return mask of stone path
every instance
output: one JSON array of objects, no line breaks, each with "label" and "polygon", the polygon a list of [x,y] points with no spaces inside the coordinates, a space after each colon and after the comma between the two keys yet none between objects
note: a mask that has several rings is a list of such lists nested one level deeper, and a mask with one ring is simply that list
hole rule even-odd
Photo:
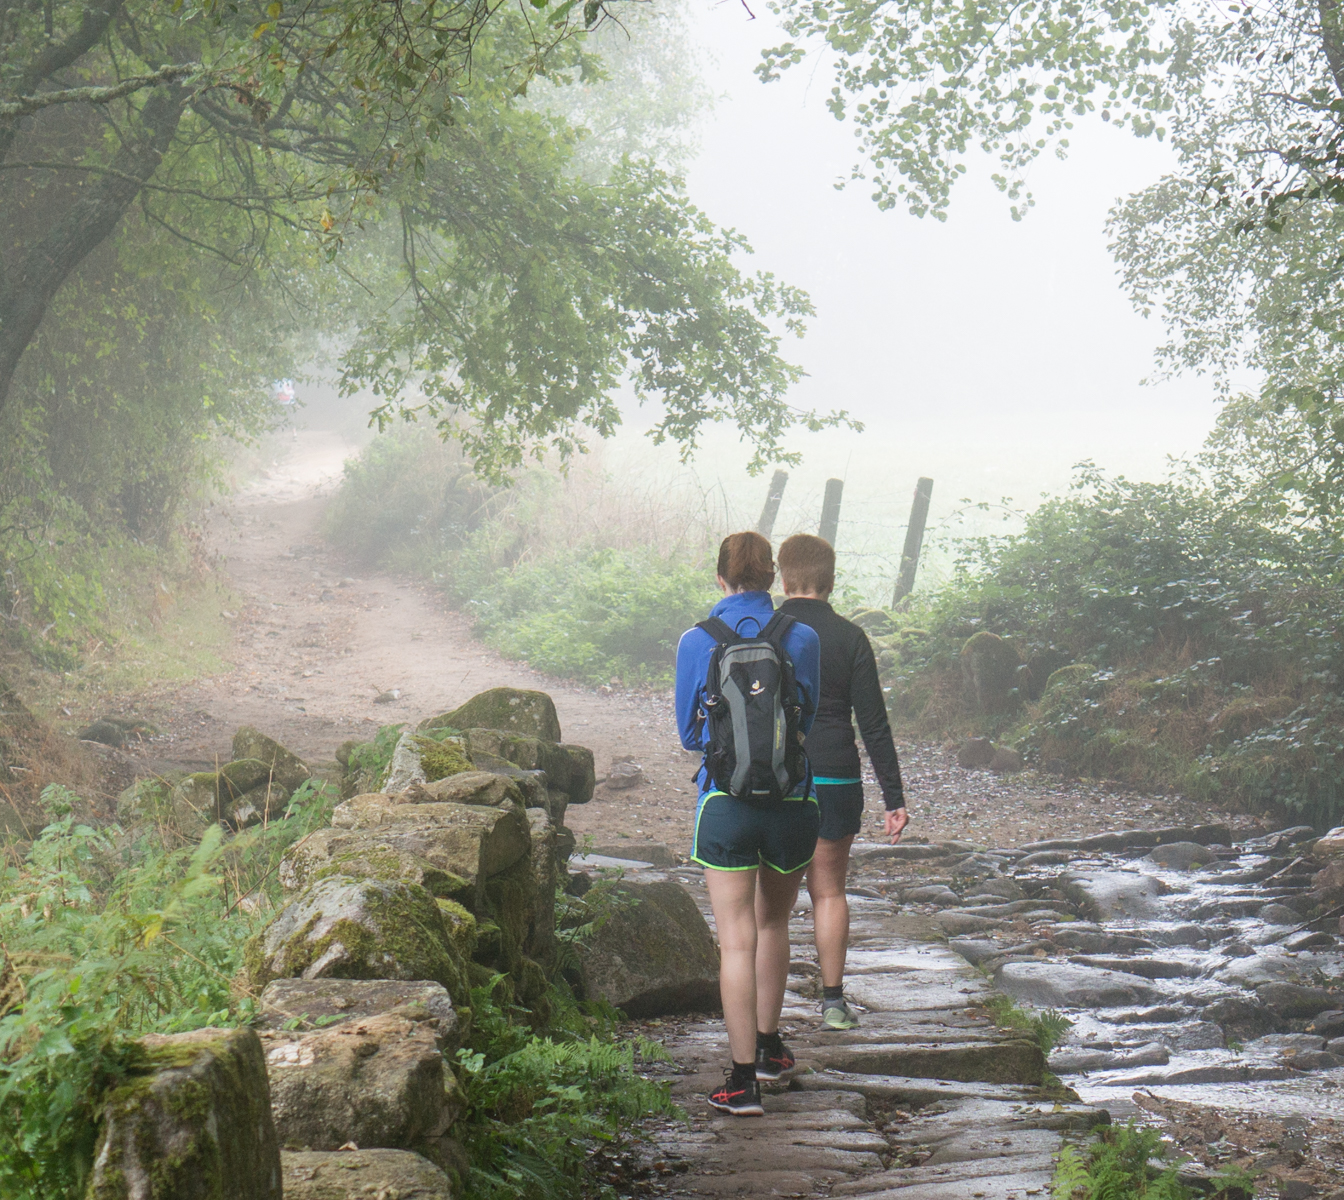
[{"label": "stone path", "polygon": [[[1066,1138],[1084,1139],[1088,1130],[1110,1121],[1106,1110],[1064,1102],[1039,1086],[1045,1062],[1037,1047],[995,1027],[976,1003],[992,991],[984,979],[944,947],[919,943],[901,933],[895,906],[886,899],[853,896],[849,995],[869,1009],[860,1028],[846,1033],[820,1031],[810,915],[801,907],[792,925],[794,957],[781,1030],[800,1061],[791,1081],[764,1085],[765,1118],[733,1118],[713,1113],[703,1098],[721,1079],[727,1054],[722,1022],[689,1023],[664,1040],[679,1069],[672,1096],[689,1113],[689,1126],[665,1126],[658,1148],[681,1172],[658,1191],[670,1196],[849,1196],[906,1200],[1015,1200],[1048,1195],[1054,1160]],[[712,920],[699,872],[677,871],[708,917]]]}]

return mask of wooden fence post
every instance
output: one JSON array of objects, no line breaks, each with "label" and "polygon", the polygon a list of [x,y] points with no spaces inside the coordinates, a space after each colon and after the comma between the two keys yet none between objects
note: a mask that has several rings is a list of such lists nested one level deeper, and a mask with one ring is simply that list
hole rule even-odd
[{"label": "wooden fence post", "polygon": [[788,475],[785,470],[775,470],[758,525],[758,532],[767,539],[771,537],[775,521],[777,517]]},{"label": "wooden fence post", "polygon": [[842,479],[828,479],[826,484],[819,532],[819,536],[835,548],[841,505],[841,500],[844,484]]},{"label": "wooden fence post", "polygon": [[926,477],[920,477],[916,487],[897,581],[892,602],[893,608],[913,590],[918,562],[930,504],[933,480]]}]

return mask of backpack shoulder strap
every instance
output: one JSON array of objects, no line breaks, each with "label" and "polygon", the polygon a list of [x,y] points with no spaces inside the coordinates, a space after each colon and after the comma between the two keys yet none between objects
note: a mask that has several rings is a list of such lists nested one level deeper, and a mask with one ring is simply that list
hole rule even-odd
[{"label": "backpack shoulder strap", "polygon": [[712,616],[703,621],[697,622],[696,627],[706,632],[721,646],[738,640],[738,635],[729,625],[720,618]]},{"label": "backpack shoulder strap", "polygon": [[761,631],[759,636],[762,640],[766,640],[781,650],[784,638],[795,623],[795,618],[784,612],[776,611],[774,615]]}]

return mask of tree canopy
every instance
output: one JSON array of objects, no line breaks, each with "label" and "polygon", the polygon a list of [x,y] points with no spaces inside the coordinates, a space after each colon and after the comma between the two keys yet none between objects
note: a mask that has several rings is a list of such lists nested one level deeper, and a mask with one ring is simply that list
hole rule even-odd
[{"label": "tree canopy", "polygon": [[[383,5],[347,0],[323,6],[197,1],[171,6],[148,0],[49,0],[11,8],[0,42],[0,341],[0,407],[13,399],[16,372],[62,290],[109,238],[162,239],[196,262],[217,294],[266,295],[264,320],[352,344],[342,382],[376,389],[387,418],[409,401],[467,438],[485,473],[505,471],[528,452],[573,452],[585,427],[607,434],[620,419],[611,392],[628,375],[638,396],[665,406],[655,434],[691,447],[707,422],[733,421],[761,461],[784,454],[783,435],[798,419],[816,426],[828,418],[792,411],[784,396],[800,371],[779,355],[780,342],[811,310],[804,294],[737,265],[748,246],[689,205],[680,181],[645,154],[608,156],[606,169],[593,170],[592,139],[553,105],[529,103],[526,90],[540,80],[553,90],[600,81],[605,66],[585,39],[618,16],[600,4],[405,0]],[[623,153],[637,152],[649,128],[626,119],[610,134]]]},{"label": "tree canopy", "polygon": [[1124,284],[1140,312],[1160,314],[1170,335],[1158,354],[1162,368],[1209,371],[1226,391],[1245,370],[1261,376],[1268,399],[1300,410],[1317,433],[1311,457],[1329,459],[1335,485],[1344,465],[1344,420],[1338,413],[1344,389],[1344,278],[1337,251],[1344,194],[1344,19],[1335,0],[1216,4],[1202,0],[988,0],[968,6],[946,0],[779,0],[789,41],[769,51],[757,72],[768,81],[818,49],[831,59],[831,111],[855,124],[860,153],[853,177],[872,182],[876,203],[943,218],[968,155],[978,149],[997,158],[996,181],[1020,217],[1032,203],[1025,182],[1032,161],[1049,150],[1064,157],[1077,122],[1092,118],[1171,143],[1176,165],[1171,174],[1116,206],[1108,228]]}]

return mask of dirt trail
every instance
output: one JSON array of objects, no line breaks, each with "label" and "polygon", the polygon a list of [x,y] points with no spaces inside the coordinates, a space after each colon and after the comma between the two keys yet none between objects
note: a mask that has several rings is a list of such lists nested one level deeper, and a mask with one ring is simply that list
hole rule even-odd
[{"label": "dirt trail", "polygon": [[[354,448],[332,432],[298,432],[285,458],[252,487],[214,510],[207,530],[211,548],[221,556],[240,603],[227,673],[136,697],[136,708],[166,735],[147,746],[150,769],[203,768],[227,758],[233,731],[242,724],[254,724],[311,761],[328,763],[346,738],[369,739],[381,724],[408,722],[454,707],[488,687],[503,685],[544,689],[554,697],[566,739],[592,747],[602,776],[614,756],[634,755],[650,782],[636,792],[617,793],[572,810],[570,823],[582,837],[649,836],[679,847],[689,830],[694,800],[689,779],[696,759],[680,749],[668,704],[663,698],[622,692],[604,694],[565,684],[500,657],[471,636],[469,620],[445,607],[440,593],[418,583],[370,573],[336,553],[320,534],[321,515]],[[398,690],[397,700],[378,704],[376,696]]]},{"label": "dirt trail", "polygon": [[[643,767],[648,783],[632,791],[599,791],[590,805],[570,808],[567,821],[580,837],[590,833],[598,844],[622,837],[663,840],[679,855],[688,850],[694,811],[691,777],[697,758],[679,748],[668,695],[588,689],[548,677],[502,658],[472,637],[469,620],[447,608],[440,593],[420,583],[370,572],[336,553],[320,534],[321,515],[354,448],[335,433],[313,431],[296,433],[283,460],[253,486],[214,510],[207,530],[212,549],[221,555],[240,604],[226,673],[130,698],[134,709],[165,733],[144,748],[146,770],[203,769],[227,758],[234,729],[254,724],[313,762],[330,762],[343,740],[370,738],[380,724],[414,721],[456,706],[487,687],[503,685],[545,689],[555,700],[566,739],[593,748],[601,778],[615,756],[632,755]],[[1129,822],[1142,824],[1219,819],[1223,814],[1178,798],[1138,796],[1114,786],[1028,774],[1008,778],[961,770],[943,747],[901,746],[915,838],[961,837],[1007,847],[1042,837],[1096,832]],[[863,840],[880,838],[880,805],[874,787]],[[387,704],[375,698],[394,690],[401,695]]]}]

